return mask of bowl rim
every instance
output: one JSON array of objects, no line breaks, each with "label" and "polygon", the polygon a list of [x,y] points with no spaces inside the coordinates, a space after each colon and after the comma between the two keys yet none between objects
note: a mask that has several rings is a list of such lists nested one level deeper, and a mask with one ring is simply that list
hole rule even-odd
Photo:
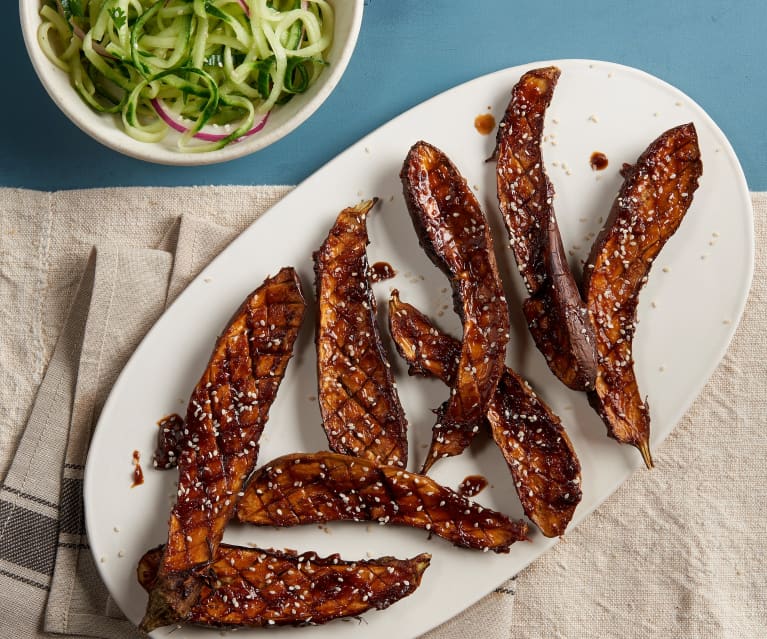
[{"label": "bowl rim", "polygon": [[[112,127],[118,135],[111,135],[111,128],[96,126],[98,113],[92,111],[71,86],[65,73],[47,59],[37,42],[37,30],[40,23],[39,8],[41,0],[19,0],[19,12],[22,35],[28,55],[37,76],[47,94],[72,123],[94,140],[111,149],[129,157],[157,164],[173,166],[200,166],[220,163],[244,157],[267,147],[289,134],[309,118],[325,101],[337,86],[347,67],[357,43],[361,26],[364,4],[364,0],[327,0],[332,4],[337,15],[339,5],[351,5],[348,31],[343,34],[343,44],[339,47],[337,58],[315,84],[316,90],[298,110],[288,119],[272,129],[265,128],[264,134],[209,152],[193,153],[183,152],[133,139],[117,127]],[[70,90],[64,93],[57,91],[50,77],[51,72],[60,73]],[[337,28],[334,32],[334,44],[339,35]]]}]

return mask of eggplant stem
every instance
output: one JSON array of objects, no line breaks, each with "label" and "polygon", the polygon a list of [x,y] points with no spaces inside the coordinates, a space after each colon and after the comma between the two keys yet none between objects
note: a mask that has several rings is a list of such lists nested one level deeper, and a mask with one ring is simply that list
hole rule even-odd
[{"label": "eggplant stem", "polygon": [[644,440],[636,446],[640,452],[648,470],[654,468],[654,464],[651,453],[649,445],[649,441]]}]

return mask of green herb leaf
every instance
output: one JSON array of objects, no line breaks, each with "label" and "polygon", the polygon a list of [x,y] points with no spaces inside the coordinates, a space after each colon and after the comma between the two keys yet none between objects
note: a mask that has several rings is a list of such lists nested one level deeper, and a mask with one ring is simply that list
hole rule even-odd
[{"label": "green herb leaf", "polygon": [[67,20],[70,20],[74,17],[84,17],[84,13],[83,0],[61,0],[61,5]]},{"label": "green herb leaf", "polygon": [[114,24],[116,28],[120,28],[126,24],[127,17],[124,11],[121,7],[116,7],[109,10],[109,13]]}]

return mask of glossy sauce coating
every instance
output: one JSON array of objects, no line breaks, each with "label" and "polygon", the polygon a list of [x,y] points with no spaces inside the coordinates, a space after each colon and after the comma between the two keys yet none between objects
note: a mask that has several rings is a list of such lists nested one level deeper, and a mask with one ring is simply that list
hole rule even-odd
[{"label": "glossy sauce coating", "polygon": [[373,282],[381,282],[392,278],[396,276],[396,271],[388,262],[380,261],[370,265],[370,277]]},{"label": "glossy sauce coating", "polygon": [[545,170],[541,148],[545,113],[551,101],[561,71],[553,66],[526,72],[513,88],[510,102],[498,130],[495,154],[498,199],[519,271],[524,280],[529,296],[523,303],[523,310],[532,336],[552,371],[567,386],[576,390],[586,390],[593,387],[596,377],[596,350],[594,344],[594,331],[565,254],[553,206],[554,190]]},{"label": "glossy sauce coating", "polygon": [[138,450],[134,450],[132,454],[132,459],[134,468],[133,473],[133,480],[131,488],[144,484],[144,477],[142,468],[140,464],[140,454]]},{"label": "glossy sauce coating", "polygon": [[495,127],[496,122],[494,116],[489,113],[485,113],[476,116],[474,120],[474,126],[478,133],[482,135],[489,135]]},{"label": "glossy sauce coating", "polygon": [[314,256],[318,307],[318,320],[316,338],[319,393],[318,397],[325,430],[332,450],[386,464],[405,466],[407,461],[407,422],[397,393],[395,381],[381,341],[376,320],[376,302],[372,289],[366,250],[368,242],[366,216],[377,200],[371,200],[341,211],[326,239]]},{"label": "glossy sauce coating", "polygon": [[368,521],[420,528],[462,547],[506,553],[512,543],[526,538],[527,526],[522,522],[511,521],[503,514],[484,508],[425,476],[387,465],[379,465],[350,456],[322,452],[313,454],[303,453],[284,456],[272,461],[256,473],[238,506],[237,517],[240,521],[259,525],[289,526],[345,520]]},{"label": "glossy sauce coating", "polygon": [[153,464],[155,468],[163,470],[176,467],[185,441],[185,430],[183,418],[179,415],[174,413],[163,418],[158,423],[158,432],[157,445],[153,457]]},{"label": "glossy sauce coating", "polygon": [[217,341],[209,363],[193,392],[188,406],[185,424],[188,434],[178,461],[179,472],[178,497],[170,515],[168,541],[141,627],[146,632],[158,627],[186,619],[197,601],[202,586],[199,575],[215,557],[225,527],[232,515],[245,481],[255,467],[258,451],[258,442],[289,360],[303,316],[305,305],[296,271],[285,267],[276,276],[269,278],[243,302]]},{"label": "glossy sauce coating", "polygon": [[[341,560],[337,554],[323,558],[310,551],[302,554],[220,544],[215,561],[199,576],[202,583],[199,599],[192,608],[187,622],[205,626],[224,626],[317,625],[339,618],[359,615],[373,608],[384,609],[415,591],[430,561],[429,554],[422,554],[408,560],[400,560],[392,557],[352,562]],[[139,583],[148,591],[154,586],[163,551],[160,547],[147,552],[140,561],[137,574]]]},{"label": "glossy sauce coating", "polygon": [[595,241],[584,271],[584,292],[592,322],[595,326],[599,363],[596,387],[589,395],[589,400],[605,422],[610,436],[622,443],[633,445],[639,449],[648,468],[653,466],[649,445],[650,417],[647,402],[642,399],[633,370],[632,344],[636,326],[636,312],[639,293],[647,279],[652,263],[666,242],[678,228],[690,206],[702,172],[702,165],[695,126],[690,123],[668,130],[651,143],[633,166],[623,168],[624,181],[603,229]]},{"label": "glossy sauce coating", "polygon": [[[486,418],[494,440],[505,458],[525,513],[540,529],[544,535],[551,537],[563,534],[582,496],[580,465],[574,449],[559,419],[521,376],[506,367],[500,382],[488,406]],[[449,384],[456,372],[455,353],[460,347],[459,341],[439,331],[422,312],[401,301],[395,291],[389,303],[390,331],[398,350],[409,364],[411,374],[432,375]]]},{"label": "glossy sauce coating", "polygon": [[438,418],[433,430],[431,445],[422,472],[426,472],[437,459],[459,454],[468,446],[481,425],[487,405],[503,372],[506,346],[509,338],[509,320],[508,309],[496,262],[491,234],[485,217],[475,196],[457,169],[443,152],[426,142],[418,142],[410,149],[400,174],[406,202],[421,245],[434,264],[444,272],[451,282],[455,310],[461,318],[463,331],[457,373],[451,386],[450,397],[438,410]]},{"label": "glossy sauce coating", "polygon": [[609,161],[607,156],[603,152],[595,151],[591,154],[589,162],[592,170],[597,171],[601,171],[607,168]]},{"label": "glossy sauce coating", "polygon": [[484,490],[488,485],[488,481],[484,476],[478,475],[471,475],[464,478],[458,488],[458,492],[461,496],[469,498],[474,497]]}]

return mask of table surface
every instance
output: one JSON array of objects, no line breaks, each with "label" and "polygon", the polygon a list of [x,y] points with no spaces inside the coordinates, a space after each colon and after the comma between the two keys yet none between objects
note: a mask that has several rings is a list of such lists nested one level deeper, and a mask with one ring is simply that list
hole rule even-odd
[{"label": "table surface", "polygon": [[42,88],[27,57],[17,19],[0,20],[0,45],[8,94],[0,103],[0,117],[7,125],[0,162],[0,185],[47,190],[128,185],[161,186],[220,184],[297,184],[362,136],[416,104],[462,82],[499,69],[538,60],[576,58],[607,60],[638,67],[678,87],[701,105],[721,127],[735,147],[751,190],[767,190],[767,128],[763,123],[767,92],[766,46],[767,8],[766,0],[645,0],[641,3],[628,0],[501,0],[417,2],[413,0],[367,0],[359,42],[347,71],[333,94],[307,122],[281,141],[253,155],[221,165],[188,168],[159,166],[125,157],[91,140],[61,114]]}]

